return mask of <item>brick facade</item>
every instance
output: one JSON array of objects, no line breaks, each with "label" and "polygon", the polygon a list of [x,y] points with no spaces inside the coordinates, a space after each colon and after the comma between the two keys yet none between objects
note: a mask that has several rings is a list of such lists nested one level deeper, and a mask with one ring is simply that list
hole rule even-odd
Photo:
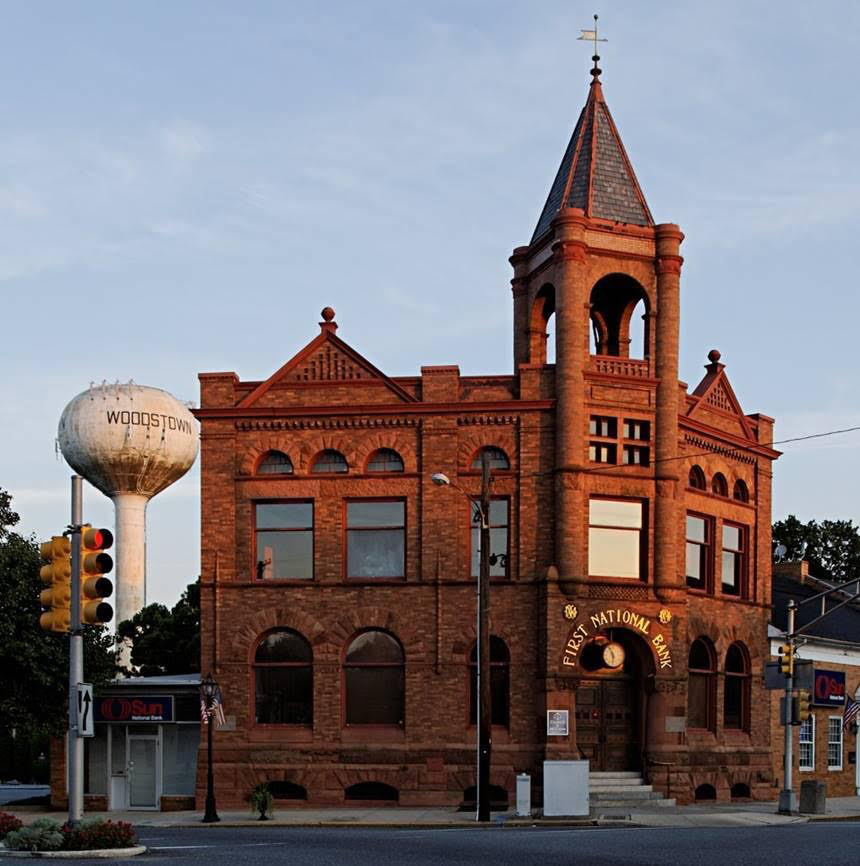
[{"label": "brick facade", "polygon": [[[753,797],[773,795],[770,708],[759,692],[769,608],[772,420],[742,413],[717,354],[712,353],[702,383],[691,393],[678,377],[682,233],[674,224],[653,225],[643,199],[643,226],[619,222],[562,203],[547,229],[513,254],[514,374],[462,377],[457,367],[422,367],[420,377],[389,378],[337,335],[333,311],[325,309],[318,336],[265,382],[244,382],[231,372],[200,374],[202,668],[219,679],[233,724],[215,735],[215,775],[220,805],[240,805],[259,781],[283,781],[305,789],[308,803],[342,805],[348,787],[371,781],[395,788],[400,805],[458,804],[475,781],[475,727],[469,724],[469,654],[475,639],[475,582],[470,569],[470,506],[455,488],[434,486],[429,475],[441,471],[471,496],[480,493],[480,474],[472,463],[483,447],[501,448],[510,468],[494,471],[492,494],[508,501],[507,575],[491,581],[491,631],[509,651],[509,722],[493,729],[492,784],[513,796],[516,773],[532,773],[539,802],[542,761],[589,756],[594,765],[639,769],[683,803],[709,784],[721,800],[745,785]],[[379,727],[346,724],[344,654],[352,638],[366,629],[383,630],[399,640],[405,656],[403,724]],[[313,724],[261,724],[256,721],[253,662],[260,641],[274,629],[290,629],[307,639],[313,652]],[[346,502],[383,498],[405,502],[404,577],[355,579],[347,576]],[[258,578],[254,504],[286,501],[313,502],[313,574],[311,580]],[[688,729],[687,660],[692,642],[702,636],[713,650],[715,694],[709,729]],[[727,730],[723,710],[726,653],[732,644],[742,644],[747,674],[743,723]],[[686,512],[705,516],[711,537],[702,589],[689,588],[685,570]],[[740,591],[724,593],[720,578],[722,525],[741,527]],[[596,501],[632,503],[642,528],[590,528],[590,515]],[[635,534],[642,554],[633,576],[593,574],[599,543],[607,562],[630,544]],[[610,711],[583,703],[583,694],[608,696],[616,683],[631,697],[614,747]],[[403,460],[403,472],[368,472],[367,459],[379,448],[394,449]],[[349,466],[346,473],[315,474],[313,462],[327,448],[341,453]],[[626,660],[621,668],[594,667],[593,658],[609,642],[621,644]],[[274,450],[290,457],[292,474],[259,473],[259,461]],[[569,735],[546,736],[546,710],[569,710]],[[629,358],[631,328],[644,329],[645,358]],[[556,361],[546,364],[547,321],[553,314]],[[692,466],[701,467],[707,490],[689,487]],[[206,790],[203,752],[198,771],[198,803]],[[591,459],[594,444],[607,447],[608,463]],[[604,436],[593,435],[594,419],[610,419]],[[717,473],[726,478],[727,491],[711,492]],[[588,100],[603,100],[597,79]],[[640,303],[645,317],[631,320]]]}]

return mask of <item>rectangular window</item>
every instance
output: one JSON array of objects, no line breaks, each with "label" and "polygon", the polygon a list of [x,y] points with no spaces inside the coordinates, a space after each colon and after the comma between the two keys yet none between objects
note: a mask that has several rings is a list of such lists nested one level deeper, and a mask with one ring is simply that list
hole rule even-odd
[{"label": "rectangular window", "polygon": [[612,417],[598,416],[590,416],[589,431],[591,436],[613,438],[617,438],[617,419]]},{"label": "rectangular window", "polygon": [[589,446],[589,460],[593,462],[613,464],[617,463],[617,446],[614,444],[610,444],[599,442],[591,442]]},{"label": "rectangular window", "polygon": [[272,502],[268,503],[256,503],[255,508],[256,559],[255,573],[257,579],[313,579],[313,502]]},{"label": "rectangular window", "polygon": [[405,574],[405,502],[401,500],[391,501],[353,501],[347,503],[346,523],[347,527],[347,576],[351,578],[403,578]]},{"label": "rectangular window", "polygon": [[650,461],[650,455],[648,446],[633,445],[625,444],[623,447],[623,463],[626,465],[637,465],[647,467]]},{"label": "rectangular window", "polygon": [[694,589],[709,590],[711,564],[713,560],[713,520],[693,514],[687,514],[686,521],[686,584]]},{"label": "rectangular window", "polygon": [[799,731],[799,769],[802,771],[813,771],[815,762],[815,716],[811,715],[808,719],[801,724]]},{"label": "rectangular window", "polygon": [[[508,499],[494,499],[490,501],[489,517],[490,539],[490,577],[505,577],[509,575],[508,566]],[[480,572],[480,519],[479,512],[473,507],[472,514],[471,537],[471,577],[478,577]]]},{"label": "rectangular window", "polygon": [[645,524],[644,507],[643,502],[600,499],[591,499],[589,505],[589,576],[640,579],[644,577],[643,556],[643,544]]},{"label": "rectangular window", "polygon": [[745,527],[724,523],[722,529],[721,579],[722,593],[738,595],[744,594],[745,584],[746,560]]},{"label": "rectangular window", "polygon": [[643,441],[649,441],[650,437],[650,422],[633,419],[624,419],[624,439]]},{"label": "rectangular window", "polygon": [[841,770],[843,767],[843,729],[841,716],[828,716],[828,770]]}]

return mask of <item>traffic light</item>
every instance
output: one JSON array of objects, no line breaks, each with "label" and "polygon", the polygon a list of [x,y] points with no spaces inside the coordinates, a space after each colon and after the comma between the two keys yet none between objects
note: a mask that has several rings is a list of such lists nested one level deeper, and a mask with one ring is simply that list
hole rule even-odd
[{"label": "traffic light", "polygon": [[797,708],[796,721],[801,724],[810,718],[812,712],[811,703],[811,695],[809,691],[805,690],[800,690],[797,694]]},{"label": "traffic light", "polygon": [[794,670],[794,648],[792,642],[787,642],[780,647],[778,651],[780,656],[779,660],[780,672],[787,676],[793,676]]},{"label": "traffic light", "polygon": [[113,607],[103,599],[112,595],[113,587],[111,580],[104,575],[113,569],[113,559],[105,550],[113,545],[113,535],[108,529],[96,529],[85,523],[81,531],[80,603],[80,620],[83,625],[99,625],[109,622],[113,616]]},{"label": "traffic light", "polygon": [[41,606],[48,609],[40,615],[39,625],[43,630],[64,633],[70,629],[71,577],[71,542],[66,536],[53,536],[51,540],[40,545],[40,557],[49,564],[41,566],[40,575],[42,583],[49,587],[40,593]]}]

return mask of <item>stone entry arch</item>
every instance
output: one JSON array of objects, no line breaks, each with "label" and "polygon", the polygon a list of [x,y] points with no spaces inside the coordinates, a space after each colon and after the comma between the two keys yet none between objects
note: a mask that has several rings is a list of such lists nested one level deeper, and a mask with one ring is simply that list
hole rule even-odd
[{"label": "stone entry arch", "polygon": [[[591,771],[643,771],[645,746],[647,741],[648,695],[647,683],[653,683],[655,671],[654,657],[650,647],[642,637],[630,630],[622,627],[602,630],[587,641],[580,656],[580,674],[576,690],[574,715],[577,747],[583,757],[589,760]],[[603,648],[611,644],[623,647],[624,662],[615,670],[602,664]]]}]

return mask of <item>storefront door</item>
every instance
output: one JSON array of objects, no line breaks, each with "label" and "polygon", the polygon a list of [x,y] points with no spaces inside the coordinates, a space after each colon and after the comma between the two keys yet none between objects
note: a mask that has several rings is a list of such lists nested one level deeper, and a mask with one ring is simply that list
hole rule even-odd
[{"label": "storefront door", "polygon": [[637,698],[632,678],[612,678],[581,681],[576,694],[576,727],[577,745],[588,760],[592,771],[623,771],[640,769],[639,747],[636,734],[637,730],[636,715]]},{"label": "storefront door", "polygon": [[158,736],[140,736],[128,735],[128,767],[127,774],[128,796],[127,801],[129,809],[158,809],[160,805],[160,780],[158,746]]}]

